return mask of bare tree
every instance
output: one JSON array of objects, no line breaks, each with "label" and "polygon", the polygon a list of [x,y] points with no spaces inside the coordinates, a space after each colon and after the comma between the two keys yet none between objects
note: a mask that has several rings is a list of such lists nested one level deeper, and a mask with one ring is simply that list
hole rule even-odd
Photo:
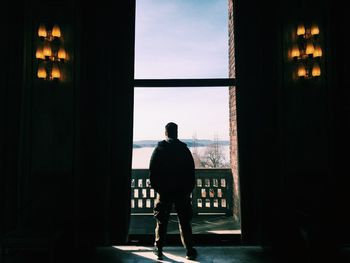
[{"label": "bare tree", "polygon": [[223,150],[222,146],[219,141],[219,139],[217,135],[216,136],[215,134],[214,139],[212,144],[208,145],[202,158],[201,165],[208,168],[218,168],[227,167],[227,164],[225,156]]}]

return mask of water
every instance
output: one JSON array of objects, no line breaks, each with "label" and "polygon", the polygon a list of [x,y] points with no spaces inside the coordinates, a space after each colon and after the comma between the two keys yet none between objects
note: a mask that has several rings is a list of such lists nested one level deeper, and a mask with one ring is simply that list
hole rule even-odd
[{"label": "water", "polygon": [[[149,167],[149,163],[152,153],[154,149],[153,147],[145,147],[141,148],[135,148],[133,149],[133,153],[132,168],[135,169],[148,169]],[[222,149],[225,157],[225,161],[229,163],[229,145],[224,145],[226,146],[222,146]],[[197,150],[199,154],[203,154],[205,152],[206,148],[207,147],[197,147]],[[191,147],[188,148],[192,151]]]}]

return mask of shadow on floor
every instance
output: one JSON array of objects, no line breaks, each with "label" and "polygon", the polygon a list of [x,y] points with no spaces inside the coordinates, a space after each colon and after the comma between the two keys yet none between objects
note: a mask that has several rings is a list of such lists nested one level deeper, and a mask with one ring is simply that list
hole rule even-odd
[{"label": "shadow on floor", "polygon": [[[182,247],[176,246],[165,247],[164,252],[165,256],[163,260],[156,260],[152,250],[152,246],[115,246],[113,247],[102,247],[92,250],[76,250],[70,255],[64,251],[57,251],[57,256],[53,262],[48,261],[47,254],[41,251],[14,251],[7,255],[6,259],[3,263],[90,263],[112,263],[127,262],[125,263],[162,262],[170,263],[177,262],[191,262],[214,263],[293,263],[319,263],[323,260],[306,262],[303,258],[294,258],[287,256],[278,256],[265,250],[258,246],[200,246],[196,247],[198,252],[198,258],[195,260],[185,260],[185,251]],[[350,250],[344,250],[342,253],[329,259],[328,263],[348,263],[350,258]]]}]

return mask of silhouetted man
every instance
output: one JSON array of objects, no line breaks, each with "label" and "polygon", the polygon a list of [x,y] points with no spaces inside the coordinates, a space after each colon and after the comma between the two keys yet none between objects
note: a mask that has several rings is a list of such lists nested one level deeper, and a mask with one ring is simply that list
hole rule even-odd
[{"label": "silhouetted man", "polygon": [[186,250],[186,259],[194,259],[198,252],[193,248],[192,235],[192,229],[191,225],[192,215],[191,193],[195,185],[195,170],[194,161],[191,153],[186,144],[178,140],[178,125],[170,121],[165,127],[165,132],[166,140],[160,141],[154,150],[150,162],[150,179],[152,188],[158,193],[154,209],[154,216],[157,222],[155,232],[155,253],[159,259],[162,259],[162,252],[165,240],[170,213],[174,204],[178,217],[180,234],[182,243]]}]

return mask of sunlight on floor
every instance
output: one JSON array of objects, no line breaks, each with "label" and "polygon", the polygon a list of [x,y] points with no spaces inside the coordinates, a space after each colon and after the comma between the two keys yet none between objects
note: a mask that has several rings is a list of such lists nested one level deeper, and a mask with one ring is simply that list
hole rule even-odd
[{"label": "sunlight on floor", "polygon": [[149,247],[137,246],[114,246],[116,249],[132,253],[133,254],[144,258],[166,263],[181,262],[186,262],[199,263],[199,261],[190,260],[186,260],[185,257],[185,250],[181,251],[177,250],[179,249],[174,250],[171,248],[166,249],[163,252],[164,255],[163,260],[157,260],[155,255],[153,253],[153,249]]},{"label": "sunlight on floor", "polygon": [[241,230],[213,230],[211,231],[209,230],[206,232],[216,234],[241,234]]}]

